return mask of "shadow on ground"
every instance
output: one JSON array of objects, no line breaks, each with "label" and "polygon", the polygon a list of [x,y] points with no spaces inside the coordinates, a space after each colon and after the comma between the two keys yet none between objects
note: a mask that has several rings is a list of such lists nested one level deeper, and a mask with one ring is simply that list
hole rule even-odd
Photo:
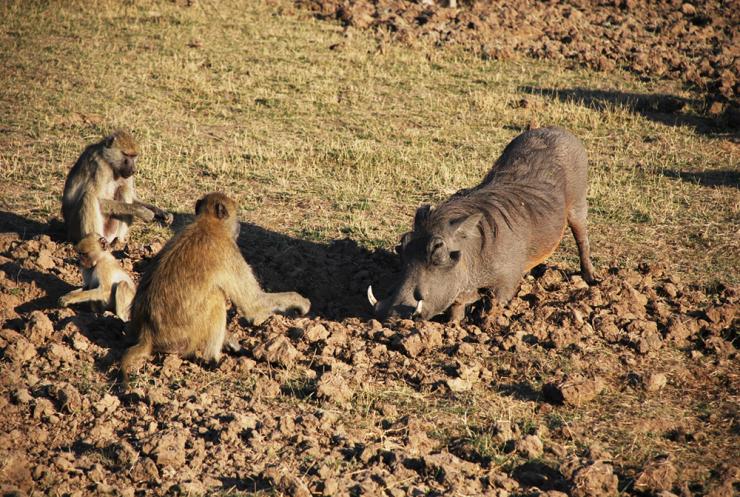
[{"label": "shadow on ground", "polygon": [[[392,287],[399,268],[396,255],[384,250],[371,251],[346,238],[324,243],[294,238],[284,234],[271,231],[254,224],[245,222],[241,224],[241,230],[238,242],[244,256],[253,269],[264,290],[272,292],[297,291],[312,301],[311,314],[334,320],[340,320],[350,317],[370,318],[370,308],[366,298],[366,289],[371,283],[378,295],[385,295]],[[56,241],[64,240],[63,224],[57,220],[47,223],[38,222],[9,212],[0,211],[0,232],[17,232],[24,240],[44,233]],[[43,288],[54,287],[50,294],[59,295],[72,288],[54,276],[40,273],[27,275],[38,280],[37,284]],[[193,214],[175,213],[172,228],[176,233],[193,220]],[[21,310],[25,312],[54,304],[48,297],[44,300],[31,303]],[[146,261],[137,270],[145,270],[147,265]]]},{"label": "shadow on ground", "polygon": [[697,184],[702,186],[717,187],[732,187],[740,190],[740,171],[734,170],[702,171],[693,172],[689,171],[680,171],[665,169],[659,172],[664,176],[680,180]]},{"label": "shadow on ground", "polygon": [[685,126],[693,128],[696,133],[725,138],[729,131],[718,128],[717,123],[712,119],[688,113],[683,110],[690,106],[696,107],[701,104],[698,100],[684,98],[666,94],[645,94],[614,91],[595,90],[584,88],[558,89],[527,86],[522,86],[517,89],[525,94],[541,95],[568,103],[576,103],[598,111],[604,111],[614,106],[622,106],[653,121],[672,126]]},{"label": "shadow on ground", "polygon": [[[371,251],[346,238],[324,243],[295,238],[263,228],[255,224],[243,222],[238,242],[244,256],[254,271],[264,290],[271,292],[298,291],[312,302],[311,314],[333,320],[340,320],[351,317],[370,318],[370,307],[366,297],[367,286],[372,284],[377,295],[385,295],[392,288],[399,269],[397,256],[385,250]],[[191,214],[175,213],[173,229],[178,231],[194,219]]]},{"label": "shadow on ground", "polygon": [[23,239],[29,239],[36,235],[45,234],[49,235],[55,242],[63,241],[65,236],[63,223],[59,220],[55,219],[50,223],[43,223],[23,217],[11,212],[4,211],[0,211],[0,233],[7,232],[17,233]]}]

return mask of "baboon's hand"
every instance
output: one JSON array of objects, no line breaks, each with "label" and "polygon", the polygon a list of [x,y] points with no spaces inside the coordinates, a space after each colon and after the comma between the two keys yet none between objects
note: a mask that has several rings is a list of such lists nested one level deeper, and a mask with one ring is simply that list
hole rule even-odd
[{"label": "baboon's hand", "polygon": [[58,306],[61,307],[67,307],[68,305],[69,300],[68,299],[68,295],[64,295],[58,299]]},{"label": "baboon's hand", "polygon": [[154,219],[166,226],[171,225],[175,217],[170,213],[162,210],[157,210],[159,211],[155,212]]},{"label": "baboon's hand", "polygon": [[241,352],[242,348],[241,344],[239,342],[232,334],[227,332],[223,345],[222,350],[230,352],[234,354],[237,354]]},{"label": "baboon's hand", "polygon": [[300,315],[304,315],[308,313],[310,309],[311,305],[310,300],[298,294],[296,294],[298,298],[297,301],[298,304],[296,308],[300,313]]},{"label": "baboon's hand", "polygon": [[150,209],[144,207],[140,207],[138,210],[138,216],[142,219],[147,222],[149,222],[153,221],[156,217],[156,213]]},{"label": "baboon's hand", "polygon": [[98,240],[99,243],[102,249],[102,250],[106,251],[110,249],[110,244],[106,238],[104,237],[100,237]]}]

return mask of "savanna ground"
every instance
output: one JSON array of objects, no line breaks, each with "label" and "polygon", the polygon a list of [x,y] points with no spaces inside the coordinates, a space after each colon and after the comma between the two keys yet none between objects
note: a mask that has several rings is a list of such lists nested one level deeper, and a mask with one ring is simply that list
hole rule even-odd
[{"label": "savanna ground", "polygon": [[[498,62],[464,47],[403,42],[315,17],[286,0],[270,2],[95,2],[5,2],[0,5],[0,318],[1,376],[0,485],[3,491],[38,495],[147,494],[300,495],[592,495],[631,494],[731,495],[737,491],[738,428],[737,297],[740,218],[737,132],[706,117],[702,97],[673,79],[642,78],[612,67],[606,72],[523,58]],[[117,359],[130,339],[119,320],[78,309],[56,309],[56,298],[80,282],[71,248],[61,240],[58,218],[63,178],[83,147],[118,126],[132,130],[142,143],[138,195],[176,213],[175,229],[187,221],[199,194],[220,189],[239,201],[243,223],[240,245],[268,290],[296,289],[313,300],[313,313],[303,320],[277,317],[255,330],[232,315],[229,326],[245,348],[213,371],[189,361],[161,357],[144,367],[131,393],[122,393],[115,383]],[[587,289],[577,275],[576,247],[569,236],[547,265],[525,278],[518,296],[507,309],[491,309],[487,300],[473,308],[462,326],[404,321],[385,325],[370,320],[363,292],[369,283],[387,293],[398,266],[390,252],[421,202],[435,202],[480,180],[507,142],[527,127],[552,124],[567,127],[584,140],[590,156],[590,239],[601,284]],[[115,254],[136,277],[172,231],[138,223],[128,246]]]}]

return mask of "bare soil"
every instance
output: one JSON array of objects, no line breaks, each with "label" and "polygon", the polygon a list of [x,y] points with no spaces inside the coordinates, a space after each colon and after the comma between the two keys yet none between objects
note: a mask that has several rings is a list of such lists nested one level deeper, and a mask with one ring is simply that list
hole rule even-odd
[{"label": "bare soil", "polygon": [[[664,78],[678,80],[708,96],[704,110],[733,126],[740,124],[740,110],[738,106],[740,64],[739,49],[740,3],[715,0],[702,2],[627,0],[572,0],[564,2],[526,0],[521,2],[460,0],[455,8],[449,8],[448,0],[296,0],[297,4],[313,12],[321,19],[338,19],[344,26],[373,30],[381,40],[392,40],[409,44],[420,42],[439,46],[460,45],[485,58],[505,60],[523,56],[559,61],[607,72],[620,68],[649,79]],[[685,103],[678,99],[661,102],[663,112],[679,110]]]},{"label": "bare soil", "polygon": [[[122,322],[112,315],[96,316],[83,308],[55,309],[56,298],[81,282],[70,245],[59,242],[59,222],[51,225],[15,226],[0,236],[0,408],[4,424],[0,438],[0,490],[17,495],[290,495],[383,495],[390,496],[493,495],[598,496],[616,495],[730,495],[738,489],[738,289],[719,286],[709,290],[686,284],[660,266],[641,265],[631,270],[601,268],[599,284],[590,288],[579,276],[541,265],[523,280],[519,294],[507,308],[495,308],[487,297],[473,307],[461,325],[403,320],[384,324],[369,318],[362,296],[366,284],[387,285],[396,259],[385,251],[370,252],[347,240],[327,245],[292,239],[244,224],[240,244],[270,291],[274,281],[292,281],[317,304],[309,317],[297,319],[276,316],[254,329],[232,314],[228,326],[242,344],[242,353],[226,356],[216,369],[174,356],[160,356],[144,367],[129,393],[115,384],[118,358],[131,341]],[[116,254],[136,279],[162,244],[156,241],[146,245],[130,244]],[[17,232],[31,233],[25,241]]]}]

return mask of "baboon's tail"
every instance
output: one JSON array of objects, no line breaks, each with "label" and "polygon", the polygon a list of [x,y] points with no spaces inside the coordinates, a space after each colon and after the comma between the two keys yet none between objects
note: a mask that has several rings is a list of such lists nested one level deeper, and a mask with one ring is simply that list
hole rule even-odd
[{"label": "baboon's tail", "polygon": [[153,349],[151,340],[147,334],[143,333],[140,336],[138,343],[128,348],[122,359],[120,370],[122,383],[126,389],[129,385],[129,376],[131,372],[137,368],[140,361],[147,358],[151,355]]}]

